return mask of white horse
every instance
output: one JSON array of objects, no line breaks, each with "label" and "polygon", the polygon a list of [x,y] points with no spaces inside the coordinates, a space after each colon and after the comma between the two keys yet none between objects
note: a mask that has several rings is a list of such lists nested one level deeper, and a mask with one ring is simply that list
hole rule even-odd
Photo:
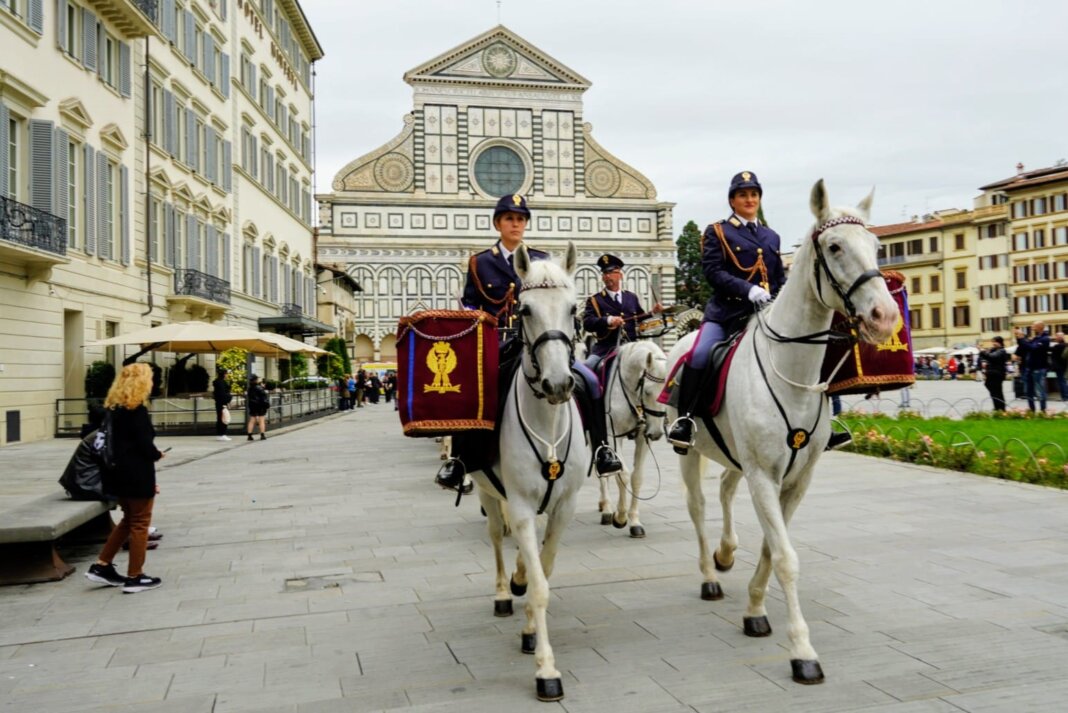
[{"label": "white horse", "polygon": [[[872,193],[855,208],[830,208],[822,179],[812,189],[810,203],[817,222],[796,253],[791,275],[770,308],[752,318],[736,352],[726,385],[725,402],[715,420],[728,454],[719,448],[698,417],[695,445],[681,460],[689,511],[698,536],[703,600],[723,598],[714,570],[727,571],[732,567],[738,542],[734,527],[731,505],[738,483],[744,474],[764,536],[759,562],[748,587],[749,599],[743,622],[746,636],[770,636],[764,598],[772,569],[787,599],[789,648],[794,681],[819,684],[824,677],[801,610],[797,585],[800,565],[786,529],[810,482],[812,472],[830,436],[830,412],[820,375],[830,326],[834,310],[854,318],[856,336],[870,343],[880,343],[891,337],[899,312],[877,268],[877,239],[866,229]],[[704,529],[704,496],[700,482],[708,458],[725,467],[719,488],[724,524],[718,550],[711,553]],[[668,361],[673,365],[692,348],[695,333],[681,340],[672,350]]]},{"label": "white horse", "polygon": [[[618,500],[615,514],[610,512],[608,497],[608,478],[600,478],[600,492],[599,509],[602,513],[602,525],[612,524],[619,529],[630,523],[630,537],[645,538],[645,531],[639,519],[639,506],[645,458],[650,449],[650,441],[657,441],[664,435],[664,412],[656,401],[667,377],[667,359],[661,348],[651,341],[643,340],[622,345],[608,375],[605,398],[609,429],[616,442],[613,447],[619,452],[618,439],[626,436],[635,440],[633,465],[614,477],[618,488]],[[626,496],[629,491],[630,497],[629,509]]]},{"label": "white horse", "polygon": [[[575,383],[571,371],[575,334],[576,301],[573,277],[578,263],[574,245],[569,243],[563,267],[547,260],[533,262],[522,245],[515,256],[515,268],[523,283],[517,307],[523,351],[520,368],[511,384],[500,427],[499,456],[492,469],[505,492],[503,496],[488,473],[472,473],[487,520],[496,560],[495,616],[512,615],[512,594],[523,596],[529,586],[521,651],[535,654],[537,698],[548,702],[563,698],[562,682],[549,641],[546,616],[549,594],[548,578],[551,574],[562,533],[575,512],[577,495],[585,480],[590,455],[577,406],[571,397]],[[505,512],[519,551],[513,578],[507,579],[502,549]],[[537,537],[535,517],[543,511],[548,516],[543,538]]]}]

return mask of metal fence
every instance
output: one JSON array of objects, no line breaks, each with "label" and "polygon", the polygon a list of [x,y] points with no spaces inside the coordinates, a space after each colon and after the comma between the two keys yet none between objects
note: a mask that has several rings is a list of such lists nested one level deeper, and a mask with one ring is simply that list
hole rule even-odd
[{"label": "metal fence", "polygon": [[[216,415],[214,401],[209,394],[184,397],[160,397],[152,400],[148,405],[156,433],[170,435],[201,435],[214,434]],[[329,388],[277,392],[269,394],[271,406],[267,416],[268,423],[276,427],[321,417],[336,411],[338,406],[336,393]],[[91,422],[92,410],[101,408],[101,399],[57,399],[55,403],[55,437],[76,437],[81,434],[83,425]],[[235,396],[230,405],[231,416],[230,431],[242,432],[247,419],[244,396]]]}]

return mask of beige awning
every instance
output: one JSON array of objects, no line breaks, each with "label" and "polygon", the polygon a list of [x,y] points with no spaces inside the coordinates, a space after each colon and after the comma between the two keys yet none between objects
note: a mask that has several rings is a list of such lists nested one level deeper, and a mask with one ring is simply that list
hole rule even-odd
[{"label": "beige awning", "polygon": [[242,348],[258,356],[283,357],[287,354],[296,352],[311,353],[324,353],[322,349],[276,334],[258,332],[254,330],[235,326],[225,326],[197,321],[188,321],[168,324],[132,332],[92,343],[87,346],[139,345],[144,350],[189,353],[218,353],[231,348]]}]

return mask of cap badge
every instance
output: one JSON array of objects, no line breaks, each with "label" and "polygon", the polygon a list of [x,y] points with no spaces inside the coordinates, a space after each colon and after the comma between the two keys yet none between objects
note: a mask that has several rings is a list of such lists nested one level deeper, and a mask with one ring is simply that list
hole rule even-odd
[{"label": "cap badge", "polygon": [[748,172],[744,172],[741,174],[744,181],[749,181],[752,175]]},{"label": "cap badge", "polygon": [[523,199],[521,195],[517,194],[513,194],[513,199],[514,205],[518,206],[522,206]]},{"label": "cap badge", "polygon": [[605,256],[602,256],[602,261],[603,263],[608,264],[609,260],[609,258],[607,255],[603,255]]}]

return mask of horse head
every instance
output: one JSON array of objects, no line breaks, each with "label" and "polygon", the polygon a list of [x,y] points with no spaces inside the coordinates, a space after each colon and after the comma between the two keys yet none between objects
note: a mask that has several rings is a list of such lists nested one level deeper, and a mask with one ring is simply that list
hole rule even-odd
[{"label": "horse head", "polygon": [[654,343],[647,341],[638,341],[628,348],[620,359],[620,376],[624,389],[641,409],[641,418],[644,423],[644,435],[652,441],[659,440],[664,434],[664,419],[666,412],[662,410],[657,399],[664,387],[668,371],[667,357]]},{"label": "horse head", "polygon": [[809,205],[817,221],[798,255],[799,265],[805,248],[813,250],[812,288],[818,300],[827,307],[844,314],[856,321],[860,337],[866,342],[878,344],[890,338],[896,326],[899,314],[898,308],[889,292],[878,268],[878,239],[866,228],[875,189],[854,208],[830,207],[824,182],[821,178],[813,187]]},{"label": "horse head", "polygon": [[520,317],[520,337],[523,343],[522,368],[523,375],[536,396],[546,398],[550,404],[561,404],[570,399],[575,383],[571,370],[574,351],[576,306],[575,287],[573,277],[577,268],[577,253],[573,243],[569,242],[563,266],[549,260],[532,261],[525,247],[521,245],[515,255],[515,269],[522,282],[516,314]]}]

